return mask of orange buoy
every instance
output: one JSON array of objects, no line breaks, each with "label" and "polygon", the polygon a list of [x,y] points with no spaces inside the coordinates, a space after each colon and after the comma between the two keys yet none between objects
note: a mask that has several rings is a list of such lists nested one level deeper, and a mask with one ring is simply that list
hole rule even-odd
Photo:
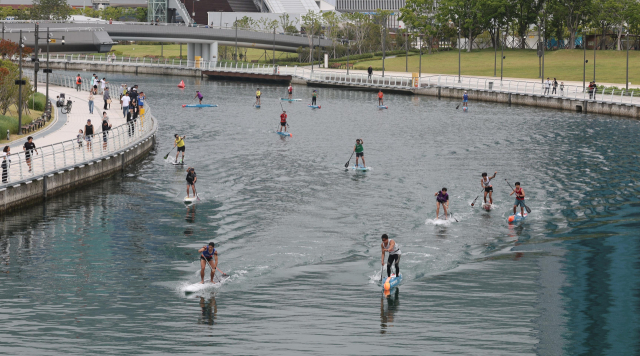
[{"label": "orange buoy", "polygon": [[184,89],[185,87],[184,81],[182,79],[181,81],[178,85],[178,88]]}]

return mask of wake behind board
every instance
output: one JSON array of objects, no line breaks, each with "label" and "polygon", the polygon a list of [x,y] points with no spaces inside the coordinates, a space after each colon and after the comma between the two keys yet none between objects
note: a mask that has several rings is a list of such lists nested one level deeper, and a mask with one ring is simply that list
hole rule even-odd
[{"label": "wake behind board", "polygon": [[174,165],[184,165],[184,162],[182,161],[172,161],[171,163]]},{"label": "wake behind board", "polygon": [[383,105],[379,105],[378,108],[381,109],[388,109],[388,106]]},{"label": "wake behind board", "polygon": [[185,197],[183,201],[184,201],[185,204],[190,204],[194,203],[197,199],[197,196],[193,196],[195,197]]},{"label": "wake behind board", "polygon": [[382,285],[382,290],[385,291],[389,291],[397,286],[402,280],[402,274],[396,277],[395,273],[388,277],[386,278]]},{"label": "wake behind board", "polygon": [[515,214],[517,215],[510,215],[508,218],[508,222],[511,223],[519,222],[525,220],[528,215],[528,214],[525,213],[524,216],[519,213]]},{"label": "wake behind board", "polygon": [[288,101],[292,102],[297,101],[302,101],[302,99],[292,99],[284,98],[280,98],[281,101]]},{"label": "wake behind board", "polygon": [[483,209],[487,211],[490,211],[492,209],[493,205],[490,203],[483,203],[482,206]]},{"label": "wake behind board", "polygon": [[214,107],[218,107],[218,105],[216,104],[183,104],[182,107],[185,108],[189,108],[193,107],[197,108]]},{"label": "wake behind board", "polygon": [[349,169],[356,171],[367,171],[371,170],[371,167],[364,167],[360,165],[357,166],[353,165],[355,166],[351,166]]},{"label": "wake behind board", "polygon": [[279,135],[287,137],[292,137],[292,134],[288,132],[277,132]]},{"label": "wake behind board", "polygon": [[[229,278],[228,276],[224,277],[221,277],[219,281],[215,283],[210,283],[212,282],[206,280],[204,284],[200,283],[200,282],[189,285],[183,288],[183,291],[187,294],[193,293],[204,290],[210,288],[212,288],[220,286],[225,280]],[[217,279],[217,275],[216,273],[216,277]]]},{"label": "wake behind board", "polygon": [[321,106],[315,105],[308,105],[309,108],[316,109],[321,109]]}]

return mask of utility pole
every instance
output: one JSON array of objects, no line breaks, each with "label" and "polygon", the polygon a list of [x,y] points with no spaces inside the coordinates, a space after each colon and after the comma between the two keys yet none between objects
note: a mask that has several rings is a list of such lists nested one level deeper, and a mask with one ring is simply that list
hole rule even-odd
[{"label": "utility pole", "polygon": [[22,62],[23,48],[24,44],[23,39],[22,30],[20,30],[19,53],[19,78],[14,83],[19,86],[19,95],[17,107],[18,111],[18,120],[19,118],[18,127],[18,135],[22,135],[22,127],[21,123],[22,119],[22,86],[27,84],[22,78]]},{"label": "utility pole", "polygon": [[458,34],[458,39],[459,57],[459,81],[457,82],[461,83],[461,42],[460,44],[461,38],[461,32],[460,25],[460,21],[459,19]]},{"label": "utility pole", "polygon": [[626,53],[626,89],[628,92],[629,86],[629,41],[629,32],[627,28],[626,32],[626,36],[625,34],[627,44]]},{"label": "utility pole", "polygon": [[386,24],[387,20],[385,19],[383,19],[382,36],[382,77],[384,77],[385,65],[384,66],[385,60],[385,46],[386,28]]},{"label": "utility pole", "polygon": [[593,77],[593,82],[597,81],[596,80],[596,50],[597,38],[597,34],[594,34],[594,56],[593,60],[594,60],[593,66],[594,64]]},{"label": "utility pole", "polygon": [[504,44],[505,40],[504,38],[506,35],[506,30],[502,40],[501,43],[501,83],[503,79],[503,61],[505,57],[504,56]]},{"label": "utility pole", "polygon": [[235,26],[236,27],[235,36],[235,64],[237,68],[237,63],[238,55],[237,57],[238,45],[238,21],[236,16]]},{"label": "utility pole", "polygon": [[273,53],[272,58],[273,64],[275,67],[275,43],[276,33],[276,29],[274,26],[273,33]]},{"label": "utility pole", "polygon": [[51,38],[50,40],[51,35],[49,31],[49,27],[47,27],[47,67],[44,71],[46,74],[46,94],[45,111],[49,103],[49,74],[52,72],[50,68],[49,61],[49,45]]},{"label": "utility pole", "polygon": [[586,72],[586,62],[587,64],[586,56],[586,36],[584,32],[584,30],[582,36],[583,56],[583,94],[585,90]]},{"label": "utility pole", "polygon": [[35,59],[34,66],[34,89],[36,93],[38,84],[37,76],[39,69],[38,47],[39,33],[39,26],[37,22],[35,25],[35,33],[34,37],[35,39],[34,56],[33,58]]},{"label": "utility pole", "polygon": [[496,77],[497,71],[497,43],[499,36],[498,32],[498,28],[495,28],[495,32],[494,53],[494,77]]}]

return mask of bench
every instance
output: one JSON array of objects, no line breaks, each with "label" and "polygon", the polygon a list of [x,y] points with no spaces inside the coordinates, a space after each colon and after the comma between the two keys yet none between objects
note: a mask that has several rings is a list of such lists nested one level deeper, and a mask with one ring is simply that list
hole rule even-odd
[{"label": "bench", "polygon": [[258,60],[251,60],[251,63],[258,63]]},{"label": "bench", "polygon": [[[353,68],[353,63],[349,63],[348,66],[348,68]],[[345,64],[345,68],[347,68],[347,64]]]},{"label": "bench", "polygon": [[340,63],[330,63],[329,67],[332,68],[341,68],[342,64]]}]

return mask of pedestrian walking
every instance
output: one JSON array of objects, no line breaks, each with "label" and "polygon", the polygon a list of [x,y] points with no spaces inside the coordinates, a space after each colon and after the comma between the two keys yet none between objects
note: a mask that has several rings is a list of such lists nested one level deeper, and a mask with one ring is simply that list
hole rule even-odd
[{"label": "pedestrian walking", "polygon": [[126,120],[128,127],[128,136],[130,137],[134,135],[134,128],[135,116],[134,109],[132,106],[129,110],[129,111],[126,116]]},{"label": "pedestrian walking", "polygon": [[10,162],[9,156],[10,154],[10,148],[8,145],[3,148],[2,155],[3,159],[1,164],[2,172],[2,183],[8,183],[8,170]]},{"label": "pedestrian walking", "polygon": [[80,74],[78,74],[76,78],[76,87],[77,91],[80,91],[81,89],[82,80]]},{"label": "pedestrian walking", "polygon": [[90,119],[88,119],[85,128],[84,132],[85,136],[85,140],[87,143],[87,151],[91,151],[92,149],[92,141],[94,133],[94,127],[92,124]]},{"label": "pedestrian walking", "polygon": [[367,70],[368,74],[368,79],[371,79],[372,78],[373,70],[372,66],[369,66]]},{"label": "pedestrian walking", "polygon": [[89,94],[88,101],[90,114],[93,114],[94,104],[94,98],[93,89]]},{"label": "pedestrian walking", "polygon": [[103,112],[103,117],[106,117],[106,121],[104,118],[102,122],[103,143],[103,150],[107,150],[108,132],[112,126],[108,121],[108,117],[106,116],[106,112]]},{"label": "pedestrian walking", "polygon": [[105,91],[106,85],[107,83],[106,78],[103,77],[101,81],[100,82],[101,88],[103,93]]},{"label": "pedestrian walking", "polygon": [[129,96],[123,96],[121,99],[123,114],[123,118],[127,116],[127,112],[129,112],[129,110],[131,99]]},{"label": "pedestrian walking", "polygon": [[104,106],[103,109],[105,110],[109,109],[106,107],[111,103],[111,99],[109,91],[109,89],[108,87],[104,89],[103,98],[104,102]]},{"label": "pedestrian walking", "polygon": [[553,83],[553,87],[552,94],[556,94],[557,96],[557,91],[558,83],[556,79],[557,78],[554,78]]}]

